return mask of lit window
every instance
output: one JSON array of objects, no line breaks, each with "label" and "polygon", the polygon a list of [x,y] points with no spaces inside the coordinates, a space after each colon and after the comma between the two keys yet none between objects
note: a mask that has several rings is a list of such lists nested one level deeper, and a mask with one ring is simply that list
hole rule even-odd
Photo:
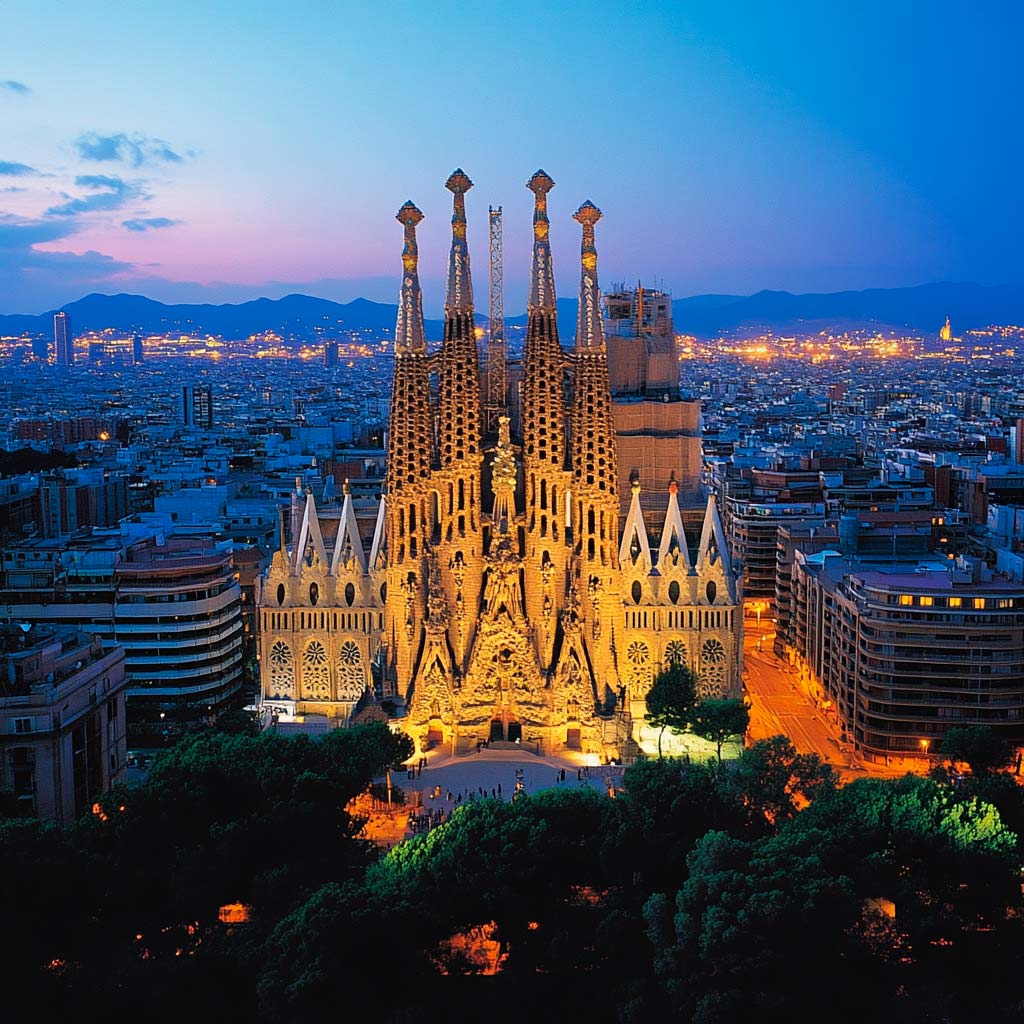
[{"label": "lit window", "polygon": [[962,607],[962,598],[958,597],[950,597],[948,603],[950,608],[958,608]]},{"label": "lit window", "polygon": [[930,596],[922,596],[918,599],[921,606],[932,606],[934,602],[933,598]]},{"label": "lit window", "polygon": [[899,596],[899,604],[903,606],[909,606],[913,604],[913,596],[904,594]]},{"label": "lit window", "polygon": [[984,609],[986,605],[985,598],[973,598],[973,607],[976,609]]}]

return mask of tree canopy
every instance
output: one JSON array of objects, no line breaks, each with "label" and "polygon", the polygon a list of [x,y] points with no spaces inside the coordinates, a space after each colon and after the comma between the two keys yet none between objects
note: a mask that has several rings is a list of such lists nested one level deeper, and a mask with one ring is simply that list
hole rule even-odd
[{"label": "tree canopy", "polygon": [[681,732],[689,727],[696,702],[696,677],[684,664],[673,662],[657,674],[645,698],[648,722],[660,730],[658,746],[659,758],[662,752],[662,738],[666,727]]},{"label": "tree canopy", "polygon": [[[450,1015],[521,1019],[524,1008],[626,1024],[657,1019],[724,1023],[754,1013],[759,1022],[790,1022],[843,1013],[899,1021],[1014,1019],[1019,1007],[1017,955],[1021,938],[1020,842],[1005,822],[1024,820],[1019,787],[1006,775],[860,780],[842,787],[818,758],[799,754],[784,736],[759,741],[734,761],[641,760],[627,768],[615,799],[588,786],[564,786],[505,802],[489,799],[463,803],[440,826],[382,853],[361,840],[349,800],[409,753],[408,740],[378,722],[310,739],[211,731],[186,738],[160,756],[143,785],[108,794],[94,814],[64,829],[24,820],[0,820],[0,853],[11,881],[4,916],[17,940],[0,963],[0,973],[49,1016],[92,1009],[128,1014],[144,1004],[157,1020],[178,1020],[198,1007],[229,1019],[310,1022],[336,1018],[339,1005],[403,1024],[442,1004]],[[480,977],[487,944],[500,952],[501,973]],[[248,919],[237,926],[219,919],[225,903],[246,907]]]}]

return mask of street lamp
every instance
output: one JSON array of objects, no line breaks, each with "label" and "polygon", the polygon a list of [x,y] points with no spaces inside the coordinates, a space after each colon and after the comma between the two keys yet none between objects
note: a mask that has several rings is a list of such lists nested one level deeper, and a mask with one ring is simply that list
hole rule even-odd
[{"label": "street lamp", "polygon": [[927,758],[930,740],[926,739],[921,739],[920,744],[922,752],[923,757]]}]

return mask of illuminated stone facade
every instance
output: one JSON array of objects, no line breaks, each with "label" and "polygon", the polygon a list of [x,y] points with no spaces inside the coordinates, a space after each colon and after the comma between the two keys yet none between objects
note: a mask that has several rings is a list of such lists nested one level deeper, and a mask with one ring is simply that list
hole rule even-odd
[{"label": "illuminated stone facade", "polygon": [[[544,754],[569,749],[619,756],[644,715],[644,697],[658,668],[676,659],[693,668],[706,695],[739,695],[742,642],[739,584],[731,565],[714,501],[707,505],[698,543],[685,536],[675,482],[668,484],[667,510],[654,548],[640,510],[640,483],[635,482],[624,523],[620,507],[616,440],[597,275],[595,228],[601,212],[588,201],[574,214],[582,229],[580,301],[575,348],[567,353],[559,343],[546,202],[554,181],[539,170],[527,184],[535,196],[533,249],[522,394],[522,438],[513,439],[503,417],[496,442],[484,444],[464,196],[473,184],[458,170],[446,182],[455,197],[443,344],[434,356],[426,352],[415,230],[423,215],[409,202],[397,214],[405,233],[386,482],[368,554],[347,492],[330,552],[311,495],[306,495],[293,530],[295,545],[276,554],[264,585],[261,607],[261,659],[264,700],[291,710],[346,718],[371,682],[374,663],[385,689],[407,699],[405,727],[423,750],[437,743],[461,753],[486,740],[517,741]],[[431,400],[430,375],[436,375],[436,400]]]}]

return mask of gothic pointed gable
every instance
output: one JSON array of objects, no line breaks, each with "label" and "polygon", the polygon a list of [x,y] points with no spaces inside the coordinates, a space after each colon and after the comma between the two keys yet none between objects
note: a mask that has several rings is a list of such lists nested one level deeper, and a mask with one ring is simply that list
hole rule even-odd
[{"label": "gothic pointed gable", "polygon": [[374,569],[382,568],[386,555],[386,525],[387,519],[386,496],[381,495],[378,508],[369,557],[369,565]]},{"label": "gothic pointed gable", "polygon": [[359,531],[348,481],[346,479],[343,489],[344,497],[340,522],[331,560],[330,571],[332,575],[337,575],[339,570],[351,564],[353,559],[362,573],[367,572],[367,561]]},{"label": "gothic pointed gable", "polygon": [[298,541],[293,552],[293,556],[295,568],[300,572],[303,564],[314,564],[318,561],[326,566],[328,559],[313,495],[310,491],[306,496],[306,500],[301,523]]},{"label": "gothic pointed gable", "polygon": [[678,486],[673,480],[669,487],[669,499],[658,552],[658,569],[663,572],[670,564],[683,565],[688,571],[692,568],[688,547],[678,502]]},{"label": "gothic pointed gable", "polygon": [[697,556],[697,572],[701,573],[711,566],[718,565],[725,579],[732,581],[734,575],[725,534],[717,508],[715,496],[711,495],[708,499]]},{"label": "gothic pointed gable", "polygon": [[619,554],[620,565],[624,567],[638,566],[648,575],[652,568],[652,559],[648,537],[640,504],[640,483],[634,480],[630,507],[623,531]]}]

